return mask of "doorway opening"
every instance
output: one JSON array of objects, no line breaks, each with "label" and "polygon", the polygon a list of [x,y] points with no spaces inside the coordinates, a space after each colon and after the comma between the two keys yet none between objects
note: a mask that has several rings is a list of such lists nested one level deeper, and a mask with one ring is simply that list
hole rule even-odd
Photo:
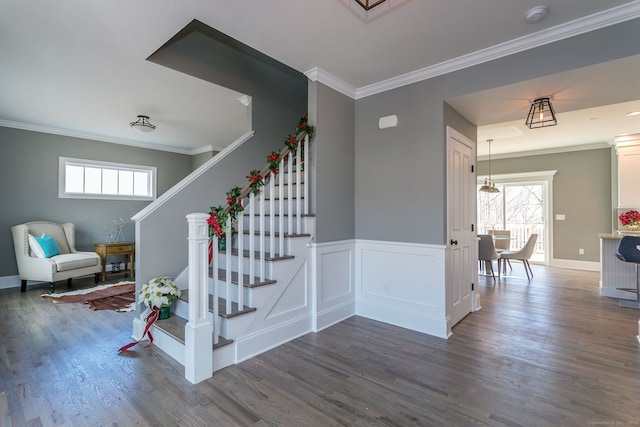
[{"label": "doorway opening", "polygon": [[[477,192],[477,198],[478,234],[489,234],[491,230],[510,230],[510,249],[518,249],[523,247],[531,234],[538,233],[538,238],[535,249],[530,261],[548,265],[551,259],[552,237],[550,216],[552,211],[552,179],[556,171],[545,171],[532,173],[491,176],[500,192],[494,193]],[[478,177],[478,190],[482,184],[485,177]]]}]

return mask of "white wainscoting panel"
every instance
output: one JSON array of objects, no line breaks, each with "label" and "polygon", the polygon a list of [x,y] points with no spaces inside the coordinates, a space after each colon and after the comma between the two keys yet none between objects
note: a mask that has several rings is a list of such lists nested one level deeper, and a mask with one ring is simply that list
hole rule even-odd
[{"label": "white wainscoting panel", "polygon": [[446,247],[442,245],[427,245],[403,243],[368,241],[356,241],[356,314],[365,317],[443,338],[448,338],[446,313],[445,288],[446,267],[445,262]]},{"label": "white wainscoting panel", "polygon": [[355,311],[355,290],[354,283],[355,261],[355,241],[340,241],[334,242],[317,244],[313,246],[313,275],[315,306],[315,322],[314,331],[319,331],[354,315]]}]

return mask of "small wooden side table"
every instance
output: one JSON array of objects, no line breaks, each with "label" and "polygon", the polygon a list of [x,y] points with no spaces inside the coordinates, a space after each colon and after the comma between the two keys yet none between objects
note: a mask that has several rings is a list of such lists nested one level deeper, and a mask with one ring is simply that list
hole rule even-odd
[{"label": "small wooden side table", "polygon": [[[128,271],[131,277],[134,277],[135,242],[120,242],[118,243],[95,243],[94,248],[95,252],[101,257],[102,263],[101,281],[106,281],[106,274],[122,274],[124,271],[125,277]],[[111,272],[106,272],[106,261],[108,256],[118,256],[123,254],[124,258],[125,267],[123,271]]]}]

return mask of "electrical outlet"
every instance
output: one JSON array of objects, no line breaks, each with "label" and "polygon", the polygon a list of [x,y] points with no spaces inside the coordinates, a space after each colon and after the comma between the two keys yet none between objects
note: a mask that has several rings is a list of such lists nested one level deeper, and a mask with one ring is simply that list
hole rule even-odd
[{"label": "electrical outlet", "polygon": [[579,254],[582,255],[584,255],[584,249],[582,248],[579,249]]}]

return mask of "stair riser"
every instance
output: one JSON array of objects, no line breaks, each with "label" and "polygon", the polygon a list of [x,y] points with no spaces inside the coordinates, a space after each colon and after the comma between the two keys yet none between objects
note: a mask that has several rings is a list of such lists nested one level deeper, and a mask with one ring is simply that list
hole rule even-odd
[{"label": "stair riser", "polygon": [[[242,216],[242,225],[245,231],[249,231],[250,220],[248,215]],[[271,232],[271,224],[269,220],[269,216],[265,214],[264,223],[264,229],[265,233]],[[278,216],[275,216],[274,219],[273,229],[276,233],[280,231],[280,220]],[[253,220],[254,227],[256,232],[260,230],[260,217],[256,215]],[[287,225],[288,218],[284,216],[284,223],[282,225],[285,231],[285,233],[288,228],[288,223]],[[294,222],[293,226],[295,230],[295,217],[293,220]]]},{"label": "stair riser", "polygon": [[[292,206],[290,211],[289,209],[287,200],[283,200],[283,208],[281,212],[279,205],[279,200],[274,200],[274,205],[273,209],[271,209],[269,200],[265,200],[264,206],[264,210],[265,214],[269,214],[272,212],[276,214],[282,213],[287,214],[290,212],[294,214],[298,211],[296,205],[296,201],[292,199]],[[255,214],[259,214],[260,212],[259,204],[256,204],[255,209]],[[300,212],[304,212],[303,209],[303,202],[301,202]],[[246,206],[244,213],[249,214],[249,210]]]},{"label": "stair riser", "polygon": [[[254,265],[255,275],[259,275],[259,260],[254,259],[250,259],[246,257],[241,257],[242,261],[243,271],[244,274],[249,274],[250,265],[253,260]],[[237,273],[238,269],[238,256],[231,255],[231,270]],[[226,264],[227,256],[222,253],[219,257],[219,268],[227,270]],[[271,273],[271,265],[272,261],[266,261],[265,268],[266,274],[268,278]]]},{"label": "stair riser", "polygon": [[[264,219],[264,229],[267,234],[272,230],[270,220],[270,216],[266,215]],[[243,217],[243,227],[245,231],[249,231],[250,223],[250,218],[248,214]],[[274,225],[273,229],[276,233],[280,231],[280,219],[278,216],[274,216]],[[256,233],[260,228],[260,218],[257,214],[253,220]],[[288,230],[288,223],[289,219],[286,215],[283,219],[283,228],[285,231]],[[296,219],[294,216],[292,219],[294,230],[296,225],[295,224]]]},{"label": "stair riser", "polygon": [[[273,193],[275,197],[280,197],[283,195],[288,198],[288,192],[290,191],[292,192],[291,196],[295,198],[298,185],[294,183],[291,186],[287,185],[282,186],[276,185],[274,189],[274,193]],[[304,183],[300,187],[300,192],[301,196],[304,196]],[[271,194],[269,185],[267,185],[267,198]],[[288,188],[291,187],[291,189]]]},{"label": "stair riser", "polygon": [[219,334],[225,338],[235,340],[243,336],[248,327],[254,320],[255,312],[251,312],[243,315],[234,317],[230,319],[219,317]]},{"label": "stair riser", "polygon": [[[243,250],[250,250],[250,236],[246,233],[243,237]],[[271,238],[265,231],[265,251],[268,252],[271,244]],[[290,246],[289,238],[285,237],[284,242],[284,247],[285,253],[289,253]],[[255,244],[254,250],[259,252],[260,248],[258,243],[259,239],[259,234],[254,237],[254,246]],[[279,242],[278,238],[274,238],[274,243],[276,248],[276,252],[278,252]],[[233,246],[237,248],[237,244]]]},{"label": "stair riser", "polygon": [[[226,282],[218,280],[218,284],[219,296],[221,298],[228,299]],[[233,282],[230,287],[231,301],[236,302],[237,301],[238,285]],[[249,307],[249,301],[251,298],[252,289],[244,286],[244,305]],[[210,279],[210,289],[213,285],[213,279]]]}]

